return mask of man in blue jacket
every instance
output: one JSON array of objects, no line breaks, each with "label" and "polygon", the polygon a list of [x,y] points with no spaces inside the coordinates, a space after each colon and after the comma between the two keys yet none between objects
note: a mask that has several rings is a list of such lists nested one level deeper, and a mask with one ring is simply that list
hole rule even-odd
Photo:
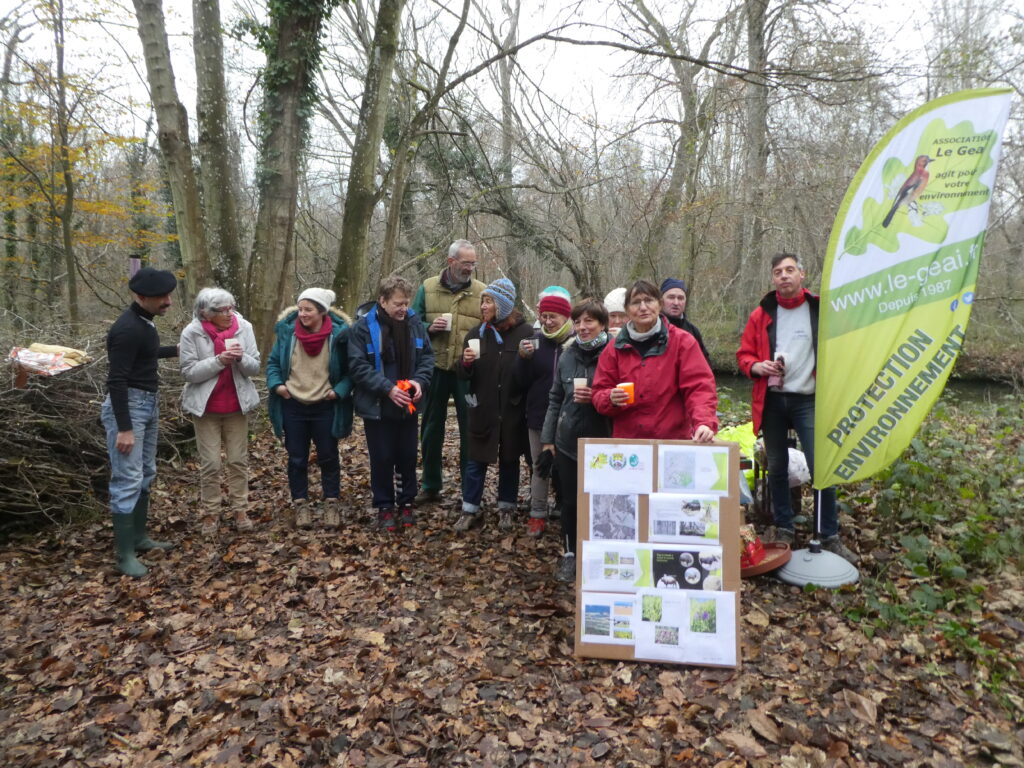
[{"label": "man in blue jacket", "polygon": [[[417,425],[417,409],[424,399],[434,368],[434,356],[427,331],[417,314],[408,307],[414,291],[411,284],[401,276],[391,276],[381,283],[376,303],[365,307],[365,311],[355,324],[349,338],[349,373],[353,380],[355,412],[363,419],[370,464],[371,488],[380,528],[389,532],[414,525],[413,501],[416,495]],[[396,496],[394,480],[397,471],[400,479],[400,487]]]}]

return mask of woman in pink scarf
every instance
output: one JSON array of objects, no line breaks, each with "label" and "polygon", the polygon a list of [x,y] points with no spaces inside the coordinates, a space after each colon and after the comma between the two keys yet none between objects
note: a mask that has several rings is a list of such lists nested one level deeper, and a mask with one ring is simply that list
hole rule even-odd
[{"label": "woman in pink scarf", "polygon": [[196,296],[193,321],[182,331],[179,356],[182,374],[186,382],[182,395],[182,409],[193,417],[200,465],[201,533],[205,536],[215,536],[219,525],[222,503],[220,474],[222,449],[225,455],[229,505],[238,531],[252,530],[253,525],[248,515],[248,412],[259,405],[260,399],[251,377],[260,371],[261,363],[251,324],[235,310],[233,297],[228,291],[218,288],[205,288]]}]

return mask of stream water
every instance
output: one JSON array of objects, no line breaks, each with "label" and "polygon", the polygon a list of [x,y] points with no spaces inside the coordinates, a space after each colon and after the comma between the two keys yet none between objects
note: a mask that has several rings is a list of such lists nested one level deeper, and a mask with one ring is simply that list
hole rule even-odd
[{"label": "stream water", "polygon": [[[1013,389],[1010,385],[993,381],[950,379],[945,388],[942,397],[954,397],[958,400],[981,404],[1001,399],[1007,395],[1013,394]],[[743,376],[732,374],[716,374],[716,380],[719,390],[719,397],[727,396],[737,403],[750,403],[752,381]]]}]

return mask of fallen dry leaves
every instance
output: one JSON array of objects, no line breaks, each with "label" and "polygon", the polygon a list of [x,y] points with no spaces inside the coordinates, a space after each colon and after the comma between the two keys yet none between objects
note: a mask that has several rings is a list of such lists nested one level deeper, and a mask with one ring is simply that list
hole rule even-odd
[{"label": "fallen dry leaves", "polygon": [[462,538],[450,532],[451,509],[429,506],[412,534],[388,537],[371,529],[364,447],[358,436],[344,444],[346,523],[340,532],[294,532],[285,525],[284,453],[265,435],[253,444],[254,532],[242,536],[226,529],[213,541],[196,534],[194,466],[178,474],[163,468],[152,513],[161,534],[179,542],[167,555],[146,555],[151,575],[137,582],[117,576],[111,566],[111,532],[106,521],[10,544],[0,551],[0,573],[5,609],[0,625],[0,765],[13,766],[445,766],[472,765],[511,766],[803,766],[1021,764],[1021,737],[1003,710],[976,695],[970,669],[939,653],[928,655],[924,638],[866,636],[843,618],[848,592],[802,592],[765,577],[745,584],[741,671],[573,659],[573,591],[551,579],[558,552],[557,526],[539,540],[500,533],[493,524]]}]

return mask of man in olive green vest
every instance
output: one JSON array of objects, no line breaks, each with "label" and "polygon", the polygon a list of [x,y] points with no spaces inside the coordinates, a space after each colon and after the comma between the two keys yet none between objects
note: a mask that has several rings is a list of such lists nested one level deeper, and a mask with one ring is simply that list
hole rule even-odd
[{"label": "man in olive green vest", "polygon": [[464,471],[466,459],[466,396],[469,383],[456,377],[455,369],[461,358],[464,338],[469,330],[481,321],[480,298],[486,284],[471,278],[477,265],[477,255],[473,244],[466,240],[456,240],[449,248],[446,268],[439,276],[426,280],[419,289],[412,303],[412,308],[427,326],[435,358],[435,366],[423,411],[421,430],[422,473],[417,503],[432,502],[440,499],[442,487],[442,449],[445,435],[449,397],[454,396],[460,439],[460,472]]}]

